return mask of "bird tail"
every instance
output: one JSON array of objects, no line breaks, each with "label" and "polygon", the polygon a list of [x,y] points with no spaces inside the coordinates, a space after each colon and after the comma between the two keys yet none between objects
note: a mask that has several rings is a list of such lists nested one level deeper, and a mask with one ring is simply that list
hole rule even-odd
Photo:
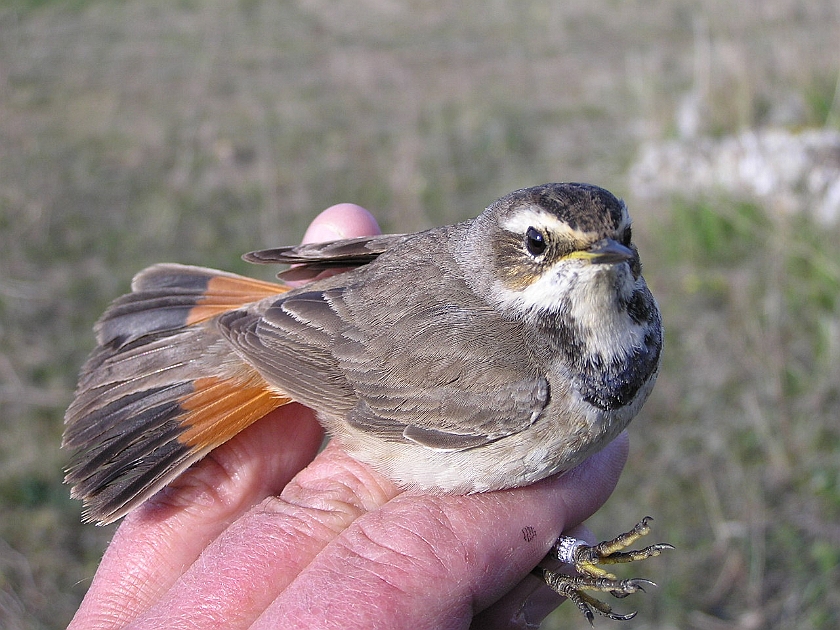
[{"label": "bird tail", "polygon": [[84,501],[83,520],[105,524],[117,520],[177,477],[185,468],[272,410],[292,400],[271,388],[257,372],[234,352],[219,332],[215,321],[221,314],[253,305],[288,291],[290,287],[200,267],[165,264],[148,268],[134,277],[131,293],[115,300],[95,326],[98,345],[83,367],[74,400],[66,413],[63,446],[74,451],[65,479],[72,487],[71,495]]}]

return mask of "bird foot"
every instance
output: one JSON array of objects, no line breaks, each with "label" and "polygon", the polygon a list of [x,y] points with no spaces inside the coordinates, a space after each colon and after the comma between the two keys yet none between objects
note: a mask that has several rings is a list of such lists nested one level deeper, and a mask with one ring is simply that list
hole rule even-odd
[{"label": "bird foot", "polygon": [[584,591],[608,592],[618,599],[639,591],[644,592],[646,585],[656,586],[649,580],[638,578],[620,580],[600,565],[607,565],[633,562],[657,556],[666,550],[675,548],[671,544],[659,543],[637,550],[626,550],[629,546],[650,532],[649,523],[652,517],[645,517],[631,530],[612,539],[593,546],[575,538],[562,536],[556,542],[547,556],[573,566],[578,575],[568,575],[544,568],[540,569],[542,577],[548,586],[574,603],[593,626],[595,613],[617,620],[629,620],[637,613],[620,614],[613,611],[610,605],[592,596]]}]

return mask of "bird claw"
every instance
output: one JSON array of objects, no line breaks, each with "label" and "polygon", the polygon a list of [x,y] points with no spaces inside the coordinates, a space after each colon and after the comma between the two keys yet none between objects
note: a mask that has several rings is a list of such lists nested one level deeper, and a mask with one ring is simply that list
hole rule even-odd
[{"label": "bird claw", "polygon": [[617,598],[623,598],[633,593],[645,591],[645,586],[657,586],[654,582],[643,578],[619,579],[600,565],[605,565],[634,562],[657,556],[667,549],[674,549],[672,545],[664,543],[654,544],[639,550],[625,550],[632,544],[650,532],[649,523],[652,517],[645,517],[631,530],[611,540],[592,546],[571,537],[559,537],[548,556],[575,567],[578,575],[568,575],[543,568],[542,577],[548,586],[574,603],[590,623],[594,625],[594,612],[614,620],[627,620],[633,618],[637,613],[620,614],[613,611],[610,605],[590,595],[584,591],[607,592]]}]

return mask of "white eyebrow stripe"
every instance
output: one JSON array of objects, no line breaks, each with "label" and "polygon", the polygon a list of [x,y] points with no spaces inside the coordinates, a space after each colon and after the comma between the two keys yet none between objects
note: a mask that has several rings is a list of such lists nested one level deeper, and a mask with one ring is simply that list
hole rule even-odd
[{"label": "white eyebrow stripe", "polygon": [[506,218],[501,224],[502,228],[510,232],[524,234],[530,226],[554,234],[565,234],[571,239],[582,241],[586,240],[586,233],[579,230],[572,229],[570,226],[553,215],[535,206],[530,206],[520,209]]},{"label": "white eyebrow stripe", "polygon": [[[524,234],[529,227],[541,228],[548,232],[567,236],[571,240],[585,242],[591,238],[590,234],[584,231],[574,229],[550,213],[534,205],[530,205],[519,209],[504,220],[501,224],[502,228],[511,232]],[[621,219],[616,229],[616,234],[621,234],[632,224],[627,207],[624,201],[620,199],[621,207]]]},{"label": "white eyebrow stripe", "polygon": [[564,227],[568,229],[566,225],[554,216],[534,206],[529,206],[519,209],[507,216],[501,226],[508,231],[524,233],[528,227],[544,227],[552,229],[560,229]]}]

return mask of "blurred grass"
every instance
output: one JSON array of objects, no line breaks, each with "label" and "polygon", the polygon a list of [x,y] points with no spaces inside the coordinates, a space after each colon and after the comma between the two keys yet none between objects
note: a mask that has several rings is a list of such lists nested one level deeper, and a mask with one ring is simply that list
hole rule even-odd
[{"label": "blurred grass", "polygon": [[[836,43],[840,19],[835,1],[745,3],[666,1],[616,3],[604,0],[445,3],[331,2],[144,2],[13,0],[0,9],[0,628],[63,628],[83,595],[112,529],[84,526],[60,479],[66,456],[58,451],[63,411],[71,397],[77,370],[93,343],[90,327],[109,300],[125,290],[134,271],[164,259],[256,273],[238,259],[243,251],[297,241],[315,212],[338,201],[355,201],[372,209],[386,230],[411,230],[473,216],[494,198],[515,188],[550,181],[587,180],[626,195],[625,173],[640,142],[676,134],[676,116],[686,93],[700,98],[707,133],[722,134],[761,124],[820,125],[838,121]],[[605,537],[651,512],[657,538],[678,544],[678,551],[643,568],[662,586],[653,593],[618,603],[641,612],[623,628],[834,628],[840,626],[840,432],[840,331],[838,227],[818,226],[740,201],[712,198],[630,203],[648,280],[661,303],[667,327],[665,364],[656,392],[631,429],[634,451],[618,490],[591,527]],[[587,627],[566,605],[544,627]]]}]

